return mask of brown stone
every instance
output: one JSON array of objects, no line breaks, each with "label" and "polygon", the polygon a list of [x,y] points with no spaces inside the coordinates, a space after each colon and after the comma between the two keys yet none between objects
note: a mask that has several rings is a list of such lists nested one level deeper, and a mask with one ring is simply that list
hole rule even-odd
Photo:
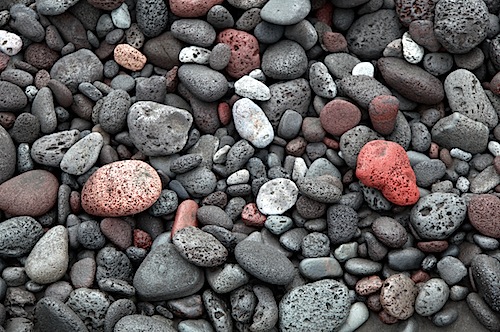
[{"label": "brown stone", "polygon": [[491,194],[480,194],[471,198],[468,208],[468,216],[471,223],[481,234],[496,238],[500,238],[500,198]]},{"label": "brown stone", "polygon": [[120,218],[104,218],[100,224],[100,228],[102,232],[117,248],[121,250],[125,250],[132,245],[132,228],[129,223],[124,220]]},{"label": "brown stone", "polygon": [[183,43],[174,37],[171,32],[166,32],[154,38],[148,40],[144,45],[143,51],[147,58],[149,62],[156,66],[166,69],[171,69],[175,66],[180,66],[179,57],[179,53],[183,47]]},{"label": "brown stone", "polygon": [[196,218],[198,208],[198,204],[193,200],[187,199],[189,200],[185,200],[179,204],[175,217],[171,232],[171,237],[173,237],[176,232],[181,229],[190,226],[198,226],[197,216]]},{"label": "brown stone", "polygon": [[323,128],[329,133],[335,136],[341,136],[342,134],[358,125],[361,119],[361,112],[357,106],[345,100],[340,99],[336,99],[327,103],[320,112],[320,118]]},{"label": "brown stone", "polygon": [[372,99],[370,103],[368,108],[369,114],[374,130],[383,135],[388,135],[392,133],[395,127],[397,117],[399,109],[399,101],[396,97],[388,95],[379,95]]},{"label": "brown stone", "polygon": [[52,67],[55,62],[59,59],[59,55],[56,51],[52,50],[44,43],[33,43],[28,46],[25,51],[24,56],[25,61],[31,65],[39,69],[48,69]]},{"label": "brown stone", "polygon": [[417,288],[412,280],[404,274],[394,274],[385,280],[382,287],[380,295],[380,302],[386,313],[391,316],[401,320],[407,319],[413,315],[414,311],[414,305],[418,292]]},{"label": "brown stone", "polygon": [[424,252],[429,253],[433,253],[442,252],[448,248],[448,242],[444,240],[437,240],[433,241],[419,242],[417,244],[418,249],[419,249]]}]

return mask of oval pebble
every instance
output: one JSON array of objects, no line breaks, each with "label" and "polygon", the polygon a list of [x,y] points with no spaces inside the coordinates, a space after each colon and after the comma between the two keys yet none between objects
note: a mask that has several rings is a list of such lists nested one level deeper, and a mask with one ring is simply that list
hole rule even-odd
[{"label": "oval pebble", "polygon": [[316,201],[323,203],[335,203],[339,201],[341,197],[343,186],[339,179],[331,175],[323,175],[316,177],[306,177],[298,179],[296,183],[300,193]]},{"label": "oval pebble", "polygon": [[226,94],[228,87],[228,83],[225,77],[220,73],[206,66],[195,64],[183,64],[178,71],[178,77],[181,83],[185,85],[188,90],[201,100],[207,102],[213,102],[219,99]]},{"label": "oval pebble", "polygon": [[228,253],[227,249],[212,235],[192,226],[188,226],[178,230],[172,238],[172,242],[180,254],[188,261],[200,267],[214,267],[222,264],[226,260]]},{"label": "oval pebble", "polygon": [[450,291],[448,286],[442,279],[438,278],[433,278],[424,283],[424,284],[419,290],[415,303],[415,311],[420,315],[426,317],[434,314],[438,312],[445,304],[448,299]]},{"label": "oval pebble", "polygon": [[277,215],[282,214],[291,208],[295,203],[297,201],[298,189],[293,181],[283,178],[276,178],[265,183],[261,186],[257,195],[256,202],[257,206],[262,213],[268,215]]},{"label": "oval pebble", "polygon": [[236,129],[242,138],[246,139],[256,147],[259,148],[263,148],[270,145],[274,138],[274,132],[271,124],[265,114],[260,107],[251,100],[247,98],[242,98],[235,102],[232,109],[233,118]]},{"label": "oval pebble", "polygon": [[262,57],[262,70],[267,77],[283,80],[289,80],[298,78],[306,72],[307,68],[307,57],[303,48],[296,42],[289,40],[282,40],[275,44],[268,47],[265,51]]},{"label": "oval pebble", "polygon": [[11,178],[13,176],[16,169],[16,148],[10,134],[5,130],[3,126],[0,126],[0,180],[0,184]]},{"label": "oval pebble", "polygon": [[108,164],[99,168],[87,181],[82,189],[81,198],[81,202],[83,209],[89,213],[97,216],[112,217],[123,216],[133,214],[144,211],[148,208],[157,200],[161,193],[161,181],[156,171],[149,165],[141,161],[127,160]]},{"label": "oval pebble", "polygon": [[265,84],[258,80],[248,75],[245,75],[239,79],[234,83],[235,93],[243,97],[251,99],[263,101],[271,98],[270,90]]},{"label": "oval pebble", "polygon": [[414,312],[414,307],[415,301],[418,291],[414,283],[410,278],[403,274],[394,274],[385,280],[380,293],[380,301],[383,308],[390,315],[398,319],[408,319]]},{"label": "oval pebble", "polygon": [[22,216],[10,218],[0,223],[0,254],[4,257],[20,257],[29,253],[44,233],[41,224],[33,218],[28,216]]},{"label": "oval pebble", "polygon": [[175,332],[176,330],[173,326],[171,321],[165,318],[158,318],[146,316],[144,315],[134,314],[132,315],[128,315],[122,318],[118,321],[114,327],[113,331],[116,332],[144,331],[157,332]]},{"label": "oval pebble", "polygon": [[60,168],[68,174],[77,175],[81,175],[87,172],[96,162],[98,158],[104,142],[102,135],[99,133],[95,132],[86,136],[73,145],[65,154],[60,164]]}]

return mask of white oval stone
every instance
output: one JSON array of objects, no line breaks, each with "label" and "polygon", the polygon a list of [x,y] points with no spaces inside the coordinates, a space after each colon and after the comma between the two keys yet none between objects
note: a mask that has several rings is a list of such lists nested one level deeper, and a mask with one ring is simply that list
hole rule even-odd
[{"label": "white oval stone", "polygon": [[231,146],[227,145],[225,145],[214,153],[213,158],[213,162],[217,164],[221,164],[226,162],[228,153],[231,148]]},{"label": "white oval stone", "polygon": [[232,185],[243,184],[248,182],[250,178],[250,174],[248,170],[246,169],[242,169],[240,170],[235,172],[228,177],[226,181],[227,185]]},{"label": "white oval stone", "polygon": [[264,101],[270,99],[271,97],[270,89],[266,85],[260,81],[250,76],[246,75],[238,79],[234,84],[235,92],[239,95],[251,99]]},{"label": "white oval stone", "polygon": [[415,311],[422,316],[426,317],[431,315],[439,311],[445,304],[448,299],[450,291],[448,286],[444,280],[439,278],[432,278],[426,282],[420,289],[415,302]]},{"label": "white oval stone", "polygon": [[111,17],[112,21],[115,26],[116,27],[122,29],[128,29],[131,25],[131,19],[127,4],[126,3],[122,3],[119,7],[111,11]]},{"label": "white oval stone", "polygon": [[339,328],[338,332],[353,332],[367,321],[369,317],[369,311],[366,305],[362,302],[356,302],[351,306],[346,322]]},{"label": "white oval stone", "polygon": [[179,61],[183,63],[191,63],[204,64],[208,64],[211,52],[210,50],[197,46],[191,46],[181,49],[179,55]]},{"label": "white oval stone", "polygon": [[352,71],[352,75],[355,76],[359,76],[363,75],[365,76],[374,77],[374,73],[375,69],[372,63],[368,62],[360,62],[353,67]]},{"label": "white oval stone", "polygon": [[403,55],[406,61],[412,64],[416,64],[420,62],[423,58],[424,54],[424,48],[415,42],[410,36],[409,32],[405,32],[402,37]]},{"label": "white oval stone", "polygon": [[268,215],[277,215],[282,214],[294,206],[298,195],[298,189],[295,183],[289,179],[281,178],[277,178],[264,183],[261,187],[257,195],[256,202],[257,206],[261,213]]},{"label": "white oval stone", "polygon": [[296,157],[294,163],[292,174],[292,179],[295,181],[302,177],[305,177],[306,174],[308,169],[307,165],[303,158],[299,157]]},{"label": "white oval stone", "polygon": [[39,284],[46,284],[55,282],[64,276],[67,270],[69,261],[68,248],[68,233],[66,227],[59,225],[49,229],[36,244],[30,253],[25,264],[25,269],[26,273],[31,280]]},{"label": "white oval stone", "polygon": [[488,144],[488,149],[491,153],[495,157],[500,155],[500,143],[495,141],[490,141]]},{"label": "white oval stone", "polygon": [[450,155],[454,158],[460,159],[460,160],[468,162],[469,161],[472,159],[472,154],[468,152],[458,148],[452,148],[450,151]]},{"label": "white oval stone", "polygon": [[274,130],[269,120],[261,108],[251,100],[247,98],[242,98],[234,103],[232,110],[233,118],[235,125],[237,131],[241,137],[249,141],[253,145],[258,148],[263,148],[269,145],[274,140]]},{"label": "white oval stone", "polygon": [[67,173],[70,174],[79,176],[87,172],[96,162],[98,158],[104,142],[102,135],[96,131],[84,137],[73,145],[65,154],[60,164],[60,168]]},{"label": "white oval stone", "polygon": [[23,42],[22,44],[22,39],[17,35],[13,33],[4,30],[0,30],[0,51],[10,56],[16,55],[22,48]]},{"label": "white oval stone", "polygon": [[460,176],[457,180],[456,184],[456,188],[463,192],[463,193],[468,192],[470,185],[470,181],[466,178],[462,176]]}]

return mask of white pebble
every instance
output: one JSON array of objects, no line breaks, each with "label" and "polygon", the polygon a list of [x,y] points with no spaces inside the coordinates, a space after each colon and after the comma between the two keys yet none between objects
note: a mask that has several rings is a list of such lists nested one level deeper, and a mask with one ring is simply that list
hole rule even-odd
[{"label": "white pebble", "polygon": [[262,82],[264,82],[266,81],[266,77],[262,70],[260,69],[254,69],[248,74],[249,76],[258,80]]},{"label": "white pebble", "polygon": [[4,30],[0,30],[0,51],[10,56],[16,55],[21,49],[23,44],[22,43],[22,39],[17,35],[13,33]]},{"label": "white pebble", "polygon": [[361,62],[357,64],[356,64],[352,70],[352,75],[355,76],[360,76],[362,75],[367,76],[374,77],[374,73],[375,69],[372,63],[368,62]]},{"label": "white pebble", "polygon": [[209,63],[209,60],[211,52],[210,50],[197,46],[191,46],[181,49],[179,55],[179,61],[183,63],[193,63],[200,64],[204,65]]},{"label": "white pebble", "polygon": [[235,102],[232,109],[233,118],[236,129],[240,136],[248,141],[257,148],[264,148],[270,144],[271,144],[274,138],[274,130],[269,120],[261,108],[251,100],[247,98],[242,98]]},{"label": "white pebble", "polygon": [[472,159],[472,154],[458,148],[452,148],[450,151],[450,155],[454,158],[460,159],[460,160],[468,162],[469,161]]},{"label": "white pebble", "polygon": [[261,213],[268,215],[278,215],[282,214],[294,206],[296,202],[298,194],[298,189],[295,183],[289,179],[281,178],[277,178],[264,183],[261,187],[257,195],[256,202],[257,206]]},{"label": "white pebble", "polygon": [[246,75],[239,79],[234,83],[235,93],[243,97],[249,98],[250,99],[263,101],[268,100],[272,97],[271,96],[270,89],[263,83],[256,79],[250,76]]},{"label": "white pebble", "polygon": [[457,180],[456,184],[456,188],[462,192],[464,193],[469,191],[470,181],[466,178],[462,176],[460,176]]},{"label": "white pebble", "polygon": [[403,54],[403,55],[406,61],[412,64],[416,64],[420,62],[423,58],[424,54],[424,48],[415,42],[411,37],[408,31],[403,34],[402,40]]},{"label": "white pebble", "polygon": [[300,178],[305,177],[305,176],[307,172],[308,168],[304,159],[300,157],[296,157],[294,163],[292,174],[292,178],[295,182],[296,181]]},{"label": "white pebble", "polygon": [[338,332],[352,332],[362,325],[368,320],[369,316],[369,311],[366,305],[362,302],[355,302],[351,307],[347,319],[343,325],[339,327]]},{"label": "white pebble", "polygon": [[340,245],[334,252],[334,256],[339,262],[343,262],[348,260],[357,256],[358,244],[357,242],[352,242],[350,243],[345,243]]},{"label": "white pebble", "polygon": [[29,101],[33,101],[33,100],[37,94],[38,93],[38,89],[34,86],[32,85],[30,85],[25,88],[25,93]]},{"label": "white pebble", "polygon": [[495,141],[490,141],[488,144],[488,149],[491,153],[495,157],[500,155],[500,143]]},{"label": "white pebble", "polygon": [[241,169],[231,174],[226,180],[227,185],[231,185],[244,184],[248,182],[250,177],[249,171],[246,169]]},{"label": "white pebble", "polygon": [[112,21],[115,26],[116,27],[120,29],[126,29],[130,28],[131,24],[131,19],[127,4],[125,3],[121,3],[123,4],[119,7],[111,11],[111,17]]},{"label": "white pebble", "polygon": [[232,146],[226,145],[225,145],[214,153],[213,158],[214,159],[212,159],[214,163],[219,164],[225,163],[227,158],[227,155],[231,147]]}]

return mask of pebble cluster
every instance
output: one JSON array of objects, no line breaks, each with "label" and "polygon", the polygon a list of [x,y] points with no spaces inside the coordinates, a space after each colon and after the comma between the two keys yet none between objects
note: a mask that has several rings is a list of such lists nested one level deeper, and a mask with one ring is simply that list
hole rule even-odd
[{"label": "pebble cluster", "polygon": [[485,330],[500,331],[500,2],[489,0],[1,0],[0,5],[0,331],[81,332],[167,331],[194,332],[343,331],[367,330],[370,316],[410,332],[419,332],[415,317],[425,317],[435,326],[463,332],[458,312],[450,303],[463,301]]}]

